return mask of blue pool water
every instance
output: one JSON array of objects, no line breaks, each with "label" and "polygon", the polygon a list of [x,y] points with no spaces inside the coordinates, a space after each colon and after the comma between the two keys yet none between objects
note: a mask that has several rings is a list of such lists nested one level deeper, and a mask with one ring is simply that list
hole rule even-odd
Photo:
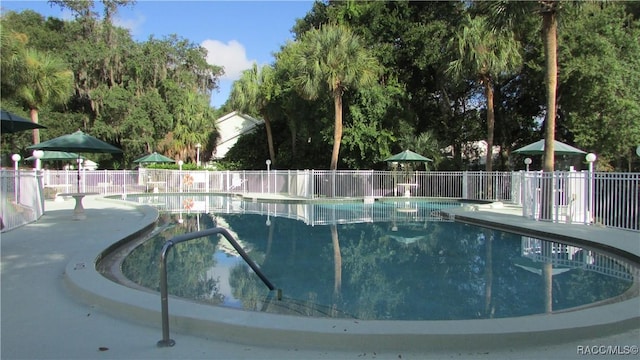
[{"label": "blue pool water", "polygon": [[410,320],[450,320],[513,317],[565,310],[620,296],[632,286],[631,265],[611,256],[586,249],[444,220],[438,217],[438,209],[464,205],[458,202],[394,201],[389,202],[303,205],[299,204],[270,204],[223,197],[158,196],[136,200],[157,205],[162,211],[158,232],[129,254],[122,265],[124,276],[145,287],[158,290],[160,249],[166,241],[177,235],[217,226],[227,228],[271,281],[283,291],[283,299],[278,302],[223,237],[203,238],[176,245],[168,255],[169,292],[173,295],[211,304],[249,310],[310,316]]}]

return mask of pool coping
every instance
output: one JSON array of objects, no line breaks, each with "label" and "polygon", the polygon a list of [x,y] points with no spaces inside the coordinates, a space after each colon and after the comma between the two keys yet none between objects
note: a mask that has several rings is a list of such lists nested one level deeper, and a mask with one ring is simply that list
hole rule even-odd
[{"label": "pool coping", "polygon": [[[640,297],[636,296],[623,301],[574,311],[509,318],[468,320],[418,321],[330,319],[271,314],[206,305],[174,297],[169,297],[170,328],[174,336],[179,337],[181,333],[207,338],[211,337],[241,343],[266,346],[353,350],[374,349],[397,350],[444,350],[454,348],[480,351],[484,350],[525,347],[543,344],[555,344],[619,333],[638,328],[640,320]],[[74,256],[66,267],[65,280],[69,290],[84,301],[98,306],[112,315],[126,320],[158,327],[158,340],[161,339],[161,318],[159,293],[130,288],[107,279],[96,270],[96,264],[106,251],[116,245],[112,244],[106,248],[95,247]],[[157,210],[138,204],[149,214],[140,225],[140,232],[152,226],[157,218]],[[463,210],[456,209],[452,214],[457,221],[481,221],[492,223],[487,218],[477,220],[479,214],[468,214]],[[635,274],[634,288],[638,288],[638,274]],[[609,250],[612,244],[602,244]],[[77,267],[85,263],[94,265]],[[638,258],[640,250],[633,254]],[[599,246],[591,240],[590,245]],[[527,219],[518,218],[519,223]]]}]

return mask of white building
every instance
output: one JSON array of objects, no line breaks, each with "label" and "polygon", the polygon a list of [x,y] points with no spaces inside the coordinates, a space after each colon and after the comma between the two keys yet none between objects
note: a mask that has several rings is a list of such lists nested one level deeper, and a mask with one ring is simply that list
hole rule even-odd
[{"label": "white building", "polygon": [[215,151],[215,158],[218,159],[224,158],[229,150],[234,146],[237,141],[242,135],[247,134],[255,130],[256,127],[264,122],[263,120],[253,118],[253,117],[234,111],[216,120],[216,125],[220,136]]}]

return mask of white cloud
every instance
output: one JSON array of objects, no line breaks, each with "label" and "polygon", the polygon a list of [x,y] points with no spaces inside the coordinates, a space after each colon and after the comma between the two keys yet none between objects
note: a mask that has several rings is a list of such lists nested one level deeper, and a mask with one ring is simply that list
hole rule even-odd
[{"label": "white cloud", "polygon": [[208,50],[207,61],[210,64],[224,67],[225,74],[221,78],[225,80],[238,80],[243,70],[249,69],[256,60],[251,60],[247,59],[246,51],[243,45],[237,41],[232,40],[225,44],[223,42],[216,40],[206,40],[202,42],[201,46]]},{"label": "white cloud", "polygon": [[137,17],[135,18],[124,19],[117,16],[112,20],[115,26],[121,27],[129,30],[132,36],[136,37],[138,34],[142,26],[146,22],[146,17],[137,13]]}]

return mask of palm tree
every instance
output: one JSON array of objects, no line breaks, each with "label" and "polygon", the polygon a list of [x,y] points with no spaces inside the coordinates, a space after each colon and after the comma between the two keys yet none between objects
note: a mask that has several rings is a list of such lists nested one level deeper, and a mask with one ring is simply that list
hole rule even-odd
[{"label": "palm tree", "polygon": [[[440,149],[442,148],[439,144],[437,139],[431,130],[426,132],[423,132],[417,135],[410,134],[403,136],[400,140],[400,145],[403,150],[409,149],[433,160],[432,165],[435,169],[440,162],[441,162],[443,157]],[[429,169],[429,164],[425,164],[428,171]]]},{"label": "palm tree", "polygon": [[554,172],[554,147],[556,120],[556,99],[558,70],[557,63],[557,18],[560,7],[560,0],[538,0],[537,3],[533,2],[509,1],[504,0],[482,3],[489,7],[489,12],[494,28],[500,28],[505,26],[510,27],[532,11],[532,6],[537,4],[538,8],[537,10],[542,18],[542,38],[544,46],[545,62],[545,81],[547,97],[545,124],[545,145],[543,171],[548,172]]},{"label": "palm tree", "polygon": [[334,140],[330,166],[330,170],[336,170],[338,161],[343,129],[342,113],[343,109],[343,93],[353,87],[356,88],[366,86],[377,81],[380,70],[380,65],[376,59],[364,46],[359,37],[343,25],[325,25],[320,28],[310,30],[303,34],[296,48],[295,55],[296,76],[294,80],[295,84],[302,96],[309,100],[315,100],[324,91],[330,94],[334,103]]},{"label": "palm tree", "polygon": [[501,75],[512,71],[519,67],[522,61],[519,44],[514,38],[512,33],[507,31],[492,31],[485,17],[467,15],[466,21],[460,29],[454,42],[460,58],[450,63],[449,71],[460,77],[469,70],[476,76],[479,83],[484,87],[487,115],[487,139],[486,172],[492,171],[495,116],[494,109],[494,87],[495,79]]},{"label": "palm tree", "polygon": [[270,159],[272,164],[275,164],[275,153],[270,118],[267,111],[267,106],[272,99],[274,94],[274,70],[271,66],[266,65],[259,69],[255,62],[251,69],[243,71],[241,78],[234,83],[230,96],[230,105],[235,109],[251,115],[255,112],[259,113],[265,123]]},{"label": "palm tree", "polygon": [[545,131],[545,147],[543,171],[548,172],[553,172],[554,168],[555,156],[554,147],[556,120],[556,107],[557,75],[558,71],[557,64],[557,14],[559,6],[559,1],[555,0],[542,0],[539,1],[543,24],[542,29],[546,67],[546,72],[545,81],[547,89],[547,111]]},{"label": "palm tree", "polygon": [[[545,82],[547,97],[545,124],[543,171],[549,173],[554,173],[555,153],[554,145],[556,122],[556,100],[558,71],[557,60],[557,18],[560,7],[560,0],[539,0],[535,3],[502,0],[504,1],[486,2],[494,28],[506,27],[512,28],[514,23],[519,22],[530,13],[534,4],[538,6],[537,11],[542,16],[542,40],[544,45],[545,65]],[[543,203],[540,216],[544,219],[551,219],[553,204],[553,179],[547,179],[542,183]]]},{"label": "palm tree", "polygon": [[164,139],[159,142],[157,148],[168,156],[174,158],[185,161],[190,158],[195,164],[197,151],[196,144],[200,143],[206,150],[211,133],[216,131],[212,125],[214,117],[206,95],[200,93],[192,90],[183,90],[177,98],[183,100],[176,104],[174,119],[175,124],[173,130],[166,134]]},{"label": "palm tree", "polygon": [[[17,91],[20,98],[30,110],[31,120],[35,123],[39,122],[38,115],[39,109],[45,106],[50,106],[61,105],[67,102],[73,94],[74,77],[72,71],[68,69],[65,63],[51,54],[32,49],[27,49],[24,53],[24,61],[19,73],[19,85]],[[34,144],[38,144],[40,140],[38,129],[33,129],[33,140]]]}]

